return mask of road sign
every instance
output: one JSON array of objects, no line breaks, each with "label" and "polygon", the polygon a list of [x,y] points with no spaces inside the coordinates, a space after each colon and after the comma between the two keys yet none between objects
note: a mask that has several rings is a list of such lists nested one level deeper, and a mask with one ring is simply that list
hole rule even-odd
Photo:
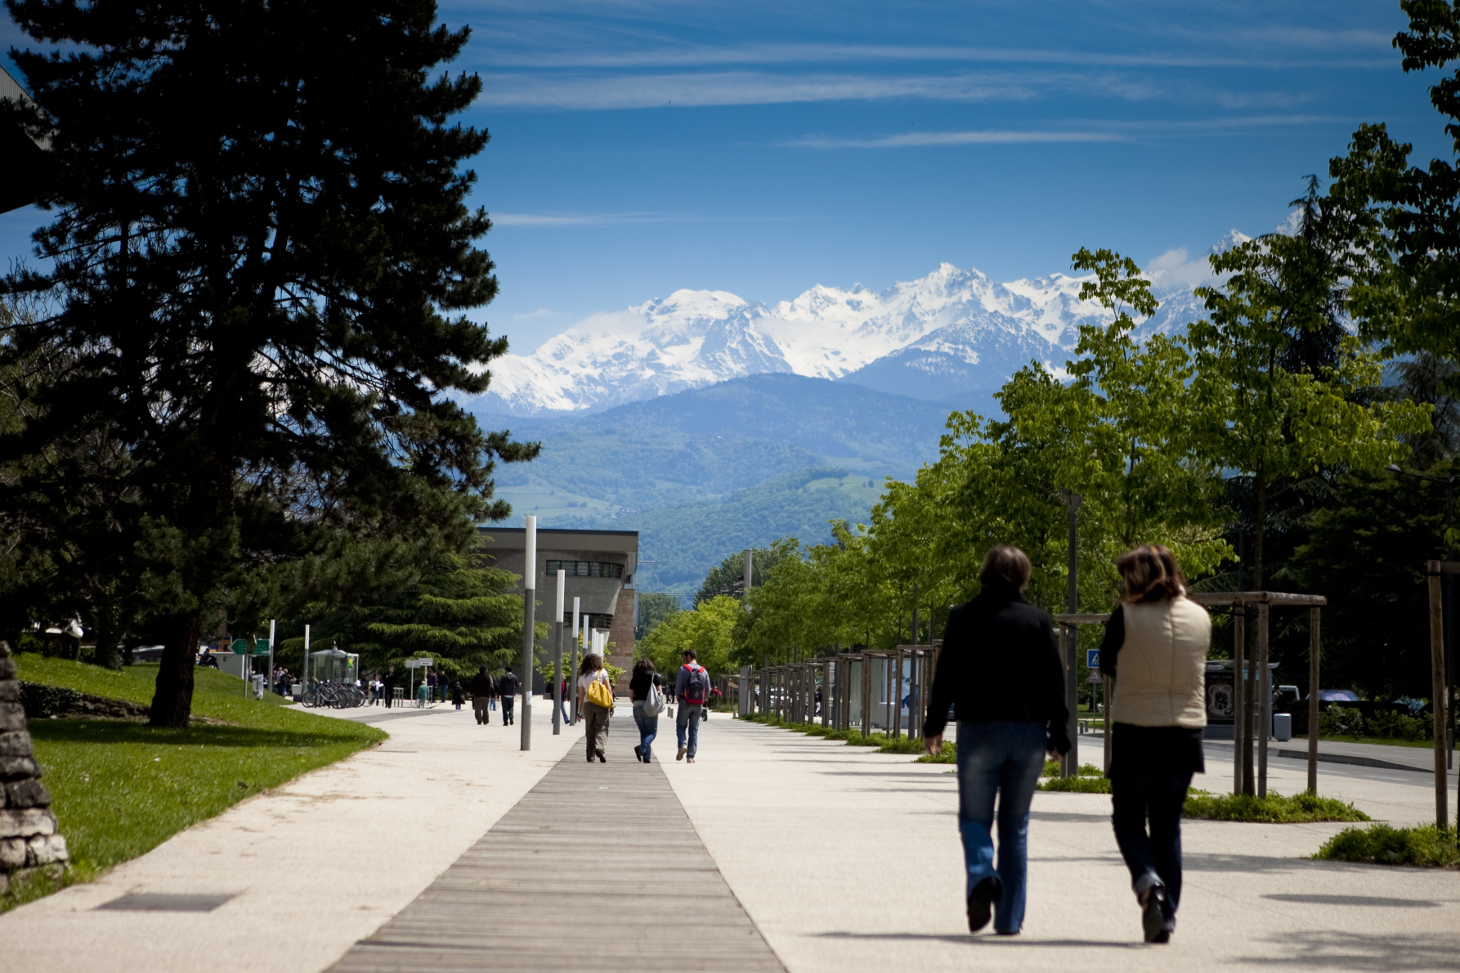
[{"label": "road sign", "polygon": [[246,639],[241,638],[233,640],[230,647],[233,654],[240,655],[245,655],[249,654],[248,644]]},{"label": "road sign", "polygon": [[1086,653],[1086,664],[1088,668],[1095,669],[1099,667],[1100,663],[1100,649],[1089,649]]},{"label": "road sign", "polygon": [[1101,674],[1098,670],[1092,670],[1088,676],[1086,682],[1087,685],[1099,685],[1103,683],[1103,678]]},{"label": "road sign", "polygon": [[257,639],[251,646],[247,639],[239,638],[233,640],[230,645],[231,652],[236,655],[269,655],[269,639]]}]

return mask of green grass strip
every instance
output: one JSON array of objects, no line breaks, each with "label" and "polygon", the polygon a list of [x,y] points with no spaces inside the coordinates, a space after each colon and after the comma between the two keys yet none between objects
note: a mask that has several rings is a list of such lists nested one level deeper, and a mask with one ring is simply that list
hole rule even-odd
[{"label": "green grass strip", "polygon": [[1367,828],[1348,828],[1331,838],[1311,858],[1321,860],[1407,866],[1460,868],[1460,850],[1457,846],[1455,831],[1429,826],[1395,828],[1381,823]]},{"label": "green grass strip", "polygon": [[[305,772],[336,761],[387,737],[375,727],[284,708],[284,699],[268,694],[263,701],[243,698],[243,681],[215,670],[196,669],[193,714],[226,722],[230,725],[197,724],[186,729],[154,728],[138,722],[90,719],[45,719],[30,723],[35,753],[74,866],[59,883],[37,875],[0,899],[0,912],[147,852],[182,829],[220,813],[242,799],[284,783]],[[23,681],[65,687],[95,695],[149,703],[158,666],[139,664],[115,673],[82,663],[23,654],[16,658]]]}]

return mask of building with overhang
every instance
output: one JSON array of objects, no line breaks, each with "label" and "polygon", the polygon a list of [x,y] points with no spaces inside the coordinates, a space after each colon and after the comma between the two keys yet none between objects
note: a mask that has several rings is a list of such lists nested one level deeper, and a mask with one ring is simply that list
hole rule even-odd
[{"label": "building with overhang", "polygon": [[[535,566],[536,620],[552,622],[557,570],[565,570],[564,625],[565,660],[571,651],[572,599],[579,598],[580,613],[587,616],[589,628],[608,633],[609,653],[607,662],[624,670],[615,687],[616,694],[626,695],[628,678],[634,662],[634,632],[637,614],[636,578],[639,536],[637,531],[538,529]],[[479,528],[493,566],[520,575],[524,575],[525,529],[490,525]],[[551,658],[552,647],[540,640],[537,647],[538,662]],[[544,683],[539,673],[533,673],[534,691],[543,691]]]},{"label": "building with overhang", "polygon": [[[29,205],[35,201],[35,187],[44,159],[43,145],[39,144],[17,122],[0,125],[0,183],[0,214]],[[4,68],[0,68],[0,99],[19,102],[25,106],[32,102],[21,86]]]}]

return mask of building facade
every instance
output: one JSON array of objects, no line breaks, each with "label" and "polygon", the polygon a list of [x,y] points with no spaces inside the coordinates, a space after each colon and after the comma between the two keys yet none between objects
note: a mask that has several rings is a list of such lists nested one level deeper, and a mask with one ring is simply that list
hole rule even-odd
[{"label": "building facade", "polygon": [[[580,613],[587,616],[590,629],[608,633],[608,662],[624,670],[615,686],[616,694],[627,695],[627,685],[634,658],[634,632],[637,616],[637,591],[635,581],[638,553],[638,531],[538,529],[535,566],[536,620],[553,622],[556,576],[559,567],[565,571],[564,624],[564,659],[570,658],[573,598],[580,598]],[[494,567],[520,575],[524,574],[525,527],[481,526],[486,551]],[[552,658],[553,646],[540,639],[536,651],[539,662]],[[542,692],[545,686],[539,673],[533,673],[534,691]]]}]

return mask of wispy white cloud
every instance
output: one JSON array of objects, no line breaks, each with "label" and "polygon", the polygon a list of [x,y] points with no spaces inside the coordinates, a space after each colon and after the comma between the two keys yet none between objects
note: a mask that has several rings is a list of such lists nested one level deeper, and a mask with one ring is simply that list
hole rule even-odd
[{"label": "wispy white cloud", "polygon": [[722,72],[714,73],[617,76],[577,75],[485,75],[481,103],[490,107],[520,109],[578,109],[597,110],[679,106],[688,107],[858,100],[909,99],[949,101],[1028,100],[1048,83],[1008,74],[971,74],[907,77],[859,75],[781,75],[753,72]]},{"label": "wispy white cloud", "polygon": [[966,131],[911,133],[868,139],[806,138],[784,144],[794,147],[831,149],[840,148],[885,148],[999,144],[1091,142],[1125,141],[1126,136],[1112,132],[1076,131],[1008,131],[988,130],[984,131]]},{"label": "wispy white cloud", "polygon": [[539,308],[530,312],[520,313],[513,315],[514,319],[521,320],[527,320],[547,318],[554,316],[554,312],[546,308]]},{"label": "wispy white cloud", "polygon": [[499,227],[536,227],[545,228],[583,226],[602,226],[651,223],[753,223],[798,221],[801,217],[783,216],[708,216],[700,214],[643,211],[639,212],[599,213],[564,212],[532,213],[491,213],[492,222]]}]

